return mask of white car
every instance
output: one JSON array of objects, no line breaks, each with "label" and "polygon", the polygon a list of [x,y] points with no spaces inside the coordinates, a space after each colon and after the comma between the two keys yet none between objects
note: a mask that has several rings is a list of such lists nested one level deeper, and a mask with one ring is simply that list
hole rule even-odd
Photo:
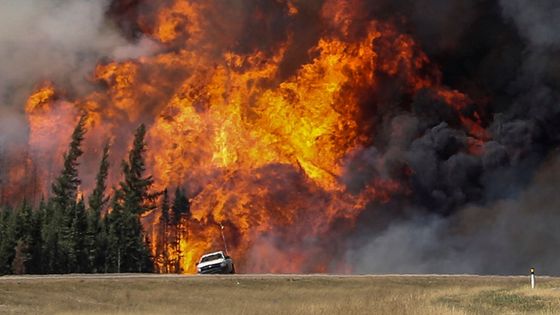
[{"label": "white car", "polygon": [[215,252],[203,255],[200,259],[197,265],[197,270],[199,274],[214,274],[218,273],[225,274],[231,274],[235,273],[235,268],[232,260],[230,256],[226,255],[221,251],[217,251],[219,252]]}]

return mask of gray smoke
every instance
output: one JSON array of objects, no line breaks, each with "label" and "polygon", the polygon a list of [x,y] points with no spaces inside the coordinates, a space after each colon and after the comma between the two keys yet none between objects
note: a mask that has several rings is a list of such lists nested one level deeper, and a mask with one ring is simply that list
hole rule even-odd
[{"label": "gray smoke", "polygon": [[110,0],[24,0],[18,1],[0,0],[0,145],[6,141],[20,142],[25,139],[25,123],[22,114],[26,98],[35,86],[45,80],[53,81],[67,92],[82,92],[92,87],[87,82],[96,63],[103,57],[118,59],[131,58],[154,52],[157,46],[145,37],[132,42],[125,39],[106,17],[106,13]]},{"label": "gray smoke", "polygon": [[[379,76],[379,89],[364,97],[364,125],[372,126],[372,144],[347,158],[343,181],[351,193],[357,193],[377,178],[397,180],[411,191],[393,197],[390,202],[371,204],[359,219],[357,229],[350,239],[340,236],[352,249],[345,253],[357,272],[428,272],[523,273],[532,265],[547,273],[560,274],[560,259],[555,258],[560,239],[553,234],[559,205],[554,189],[560,180],[560,158],[549,158],[560,144],[560,34],[556,28],[560,19],[560,4],[554,0],[377,0],[373,1],[325,0],[296,1],[301,12],[296,16],[288,16],[283,1],[238,0],[234,1],[214,0],[217,9],[207,12],[205,22],[212,41],[219,40],[215,53],[222,54],[224,49],[243,53],[258,50],[275,52],[277,43],[291,37],[293,44],[286,53],[279,76],[289,76],[311,57],[309,50],[319,38],[332,32],[321,18],[323,5],[336,1],[348,1],[359,14],[349,22],[350,36],[361,36],[370,20],[386,20],[397,25],[401,32],[409,33],[442,71],[443,84],[471,96],[475,103],[458,114],[429,90],[404,96],[398,78]],[[24,102],[35,85],[46,79],[53,81],[70,95],[79,95],[93,88],[88,80],[97,62],[106,57],[118,60],[154,53],[159,47],[139,34],[138,15],[147,15],[167,3],[144,0],[0,0],[0,176],[5,142],[26,143],[26,124],[22,114]],[[459,120],[459,115],[473,119],[475,109],[490,137],[478,154],[471,152],[473,138]]]},{"label": "gray smoke", "polygon": [[[560,36],[557,31],[557,22],[560,18],[560,4],[556,1],[503,0],[498,2],[484,1],[468,8],[470,28],[459,27],[447,44],[442,45],[447,22],[442,18],[424,22],[413,14],[414,33],[419,35],[420,43],[434,54],[431,59],[441,60],[445,83],[460,87],[470,95],[484,94],[488,97],[482,111],[491,140],[484,144],[481,156],[468,151],[469,136],[446,107],[427,93],[420,93],[415,96],[410,109],[404,108],[397,114],[388,113],[381,121],[377,132],[380,138],[376,144],[363,150],[349,161],[344,179],[349,187],[358,190],[373,177],[383,176],[398,179],[402,167],[409,167],[412,175],[403,183],[411,188],[411,193],[387,204],[374,204],[363,216],[363,222],[352,239],[353,248],[347,253],[348,261],[353,262],[357,272],[402,273],[448,273],[523,274],[533,265],[544,274],[560,274],[560,259],[557,254],[560,237],[554,233],[560,214],[560,201],[555,190],[560,181],[560,159],[556,151],[560,142],[560,63],[558,59]],[[448,1],[447,7],[462,7],[462,1]],[[441,1],[423,1],[436,4],[427,8],[439,7]]]},{"label": "gray smoke", "polygon": [[556,190],[560,183],[560,157],[556,155],[541,168],[529,187],[515,198],[500,201],[488,206],[469,206],[446,218],[434,216],[415,217],[408,220],[393,223],[382,233],[364,242],[366,244],[348,252],[348,260],[355,263],[357,273],[472,273],[495,274],[524,274],[533,265],[542,274],[557,274],[560,267],[560,258],[557,249],[560,244],[560,236],[557,232],[557,225],[560,219],[560,198]]},{"label": "gray smoke", "polygon": [[557,48],[560,44],[560,34],[557,30],[558,26],[558,19],[560,19],[560,5],[558,1],[550,0],[500,0],[500,3],[503,8],[503,12],[505,17],[513,19],[521,35],[529,41],[532,47],[553,47]]}]

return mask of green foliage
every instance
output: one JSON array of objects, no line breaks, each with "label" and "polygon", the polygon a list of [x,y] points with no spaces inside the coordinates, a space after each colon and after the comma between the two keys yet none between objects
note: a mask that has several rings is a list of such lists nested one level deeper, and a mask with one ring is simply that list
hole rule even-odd
[{"label": "green foliage", "polygon": [[33,212],[31,207],[25,200],[22,205],[15,210],[8,209],[0,212],[0,274],[7,274],[14,273],[18,274],[25,273],[41,273],[40,259],[42,238],[41,233],[40,217],[38,213]]},{"label": "green foliage", "polygon": [[104,147],[98,173],[96,177],[96,185],[89,199],[89,208],[87,214],[87,226],[85,240],[86,251],[89,267],[86,272],[103,272],[106,268],[106,262],[105,257],[107,249],[107,233],[102,216],[106,205],[111,198],[105,194],[106,184],[110,165],[109,160],[109,152],[110,146],[108,141]]},{"label": "green foliage", "polygon": [[144,177],[145,170],[145,161],[144,156],[146,149],[146,145],[144,141],[146,130],[143,124],[137,130],[134,137],[133,147],[129,153],[127,160],[122,162],[122,168],[124,180],[120,182],[120,189],[123,193],[122,196],[123,207],[127,210],[135,214],[141,214],[145,212],[156,208],[155,201],[159,195],[158,193],[151,193],[150,189],[153,183],[152,175]]},{"label": "green foliage", "polygon": [[100,214],[90,208],[87,214],[87,224],[84,243],[85,243],[85,252],[87,259],[87,269],[83,270],[83,272],[91,272],[95,273],[104,272],[106,265],[105,257],[107,249],[107,234],[104,222]]},{"label": "green foliage", "polygon": [[70,242],[71,246],[69,256],[70,272],[82,273],[90,270],[88,253],[86,247],[86,238],[87,222],[85,205],[83,199],[80,199],[78,203],[75,205],[74,216],[71,226],[70,233]]},{"label": "green foliage", "polygon": [[81,210],[76,202],[79,186],[81,182],[78,176],[79,157],[83,154],[81,147],[86,131],[85,125],[87,117],[84,113],[80,118],[78,123],[74,129],[68,151],[64,155],[64,159],[63,168],[60,175],[56,179],[52,186],[53,197],[49,200],[49,204],[46,217],[44,239],[44,253],[47,259],[47,272],[52,273],[66,273],[76,271],[77,257],[75,242],[81,238],[76,236],[74,224],[76,219],[76,212]]},{"label": "green foliage", "polygon": [[11,273],[11,267],[12,261],[15,255],[16,238],[15,235],[15,216],[10,208],[6,208],[8,209],[3,209],[0,213],[0,274],[7,274]]},{"label": "green foliage", "polygon": [[73,208],[77,195],[78,188],[81,182],[78,176],[78,171],[77,167],[79,166],[78,159],[83,153],[81,147],[86,131],[85,125],[86,123],[87,116],[85,114],[81,116],[79,121],[72,134],[72,136],[68,151],[64,155],[64,165],[61,173],[52,186],[53,196],[52,200],[57,208],[63,212]]},{"label": "green foliage", "polygon": [[149,252],[142,235],[142,229],[138,215],[123,207],[120,202],[123,198],[122,191],[117,190],[113,199],[113,209],[108,218],[108,260],[109,272],[148,272],[151,268],[151,263],[149,260]]},{"label": "green foliage", "polygon": [[43,245],[42,232],[42,228],[44,220],[44,208],[47,206],[42,198],[37,211],[31,210],[32,214],[31,226],[29,229],[29,251],[31,256],[26,268],[27,273],[36,274],[43,273],[43,264],[42,253]]},{"label": "green foliage", "polygon": [[[135,133],[133,145],[126,160],[122,162],[122,178],[111,199],[106,193],[109,170],[109,144],[104,147],[94,189],[88,199],[87,208],[83,197],[79,195],[80,178],[78,173],[79,159],[83,153],[82,144],[86,131],[86,116],[83,114],[75,128],[67,151],[64,155],[63,167],[59,175],[52,184],[52,196],[47,201],[43,198],[35,210],[26,200],[16,209],[0,208],[0,274],[45,273],[133,272],[152,272],[153,264],[149,249],[149,240],[145,236],[140,219],[140,215],[156,208],[155,202],[161,194],[152,192],[153,178],[145,175],[146,168],[144,157],[146,150],[145,138],[146,130],[142,124]],[[162,202],[162,219],[168,226],[170,210],[169,197],[166,190]],[[181,199],[182,204],[175,206],[184,214],[185,200]],[[110,210],[106,208],[110,202]]]},{"label": "green foliage", "polygon": [[31,258],[29,251],[29,247],[28,243],[21,239],[16,242],[15,253],[14,258],[12,262],[12,270],[13,274],[18,274],[18,275],[26,273],[26,266],[28,262]]},{"label": "green foliage", "polygon": [[144,154],[146,150],[144,139],[146,131],[143,124],[137,130],[134,137],[133,147],[129,153],[127,161],[123,161],[122,168],[124,178],[119,187],[115,192],[112,202],[112,210],[108,217],[108,260],[109,270],[113,272],[144,272],[151,271],[152,265],[146,239],[144,238],[139,215],[155,208],[155,200],[160,194],[150,192],[153,181],[151,176],[144,177],[145,167]]},{"label": "green foliage", "polygon": [[106,196],[105,193],[107,187],[106,183],[108,175],[110,165],[109,160],[109,152],[110,146],[108,142],[107,142],[103,150],[102,157],[98,173],[96,177],[96,185],[89,199],[89,209],[99,216],[110,199],[110,197]]}]

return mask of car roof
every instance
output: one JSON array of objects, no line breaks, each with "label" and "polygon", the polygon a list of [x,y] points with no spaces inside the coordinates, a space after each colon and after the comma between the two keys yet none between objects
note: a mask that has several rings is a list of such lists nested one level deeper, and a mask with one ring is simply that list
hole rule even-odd
[{"label": "car roof", "polygon": [[220,255],[225,256],[222,251],[216,251],[218,252],[207,253],[209,254],[205,254],[201,257],[204,257],[217,254],[222,254]]}]

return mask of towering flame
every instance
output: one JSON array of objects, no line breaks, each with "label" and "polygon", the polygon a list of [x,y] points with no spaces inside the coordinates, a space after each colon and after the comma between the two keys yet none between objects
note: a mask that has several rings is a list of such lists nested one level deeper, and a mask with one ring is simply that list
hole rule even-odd
[{"label": "towering flame", "polygon": [[[469,134],[472,154],[479,153],[488,138],[476,110],[467,110],[471,102],[466,95],[442,86],[439,73],[409,35],[400,33],[390,22],[366,21],[357,32],[353,21],[361,19],[359,1],[326,1],[321,12],[322,30],[304,54],[295,54],[301,44],[293,29],[267,47],[238,48],[244,37],[232,38],[230,31],[220,36],[220,22],[209,18],[219,16],[220,5],[211,1],[177,1],[154,5],[150,15],[141,15],[136,22],[144,33],[160,44],[159,53],[130,60],[100,62],[90,80],[97,88],[88,95],[68,96],[49,83],[42,84],[29,98],[26,109],[31,132],[29,142],[35,161],[43,167],[39,174],[40,190],[46,193],[48,180],[56,170],[70,131],[80,112],[86,110],[91,113],[86,149],[93,158],[104,138],[114,138],[113,160],[117,160],[127,151],[130,132],[140,122],[148,123],[148,165],[158,190],[186,186],[190,199],[192,216],[182,218],[179,230],[180,245],[167,249],[180,263],[182,272],[195,272],[195,262],[204,252],[223,248],[221,225],[231,255],[236,259],[236,268],[243,272],[351,272],[340,253],[340,239],[352,229],[358,217],[369,204],[387,202],[394,193],[407,194],[407,182],[381,177],[371,181],[358,191],[349,189],[342,180],[346,161],[355,151],[374,142],[375,120],[366,119],[384,88],[380,82],[390,79],[399,83],[398,93],[405,99],[420,92],[430,93],[443,102],[459,117],[460,124]],[[143,215],[143,222],[156,258],[161,237],[158,232],[159,210]],[[275,5],[289,23],[306,10],[303,1],[277,1]],[[255,9],[250,20],[267,22],[269,11]],[[402,177],[406,178],[410,172],[403,168]]]}]

